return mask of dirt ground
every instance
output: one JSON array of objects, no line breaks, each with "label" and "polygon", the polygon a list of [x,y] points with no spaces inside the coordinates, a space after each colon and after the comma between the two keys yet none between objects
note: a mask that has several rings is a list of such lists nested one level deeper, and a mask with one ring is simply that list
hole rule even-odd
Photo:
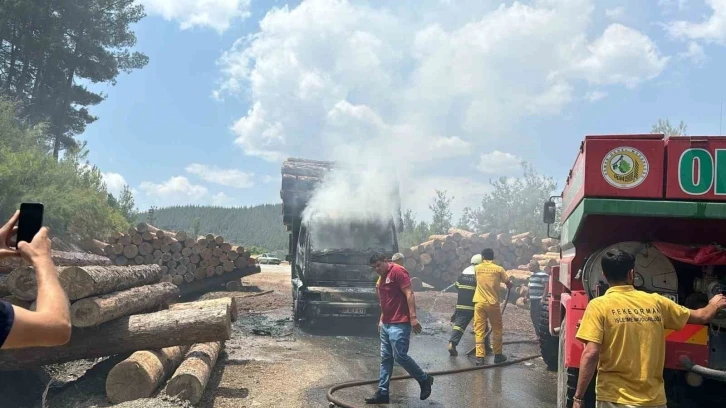
[{"label": "dirt ground", "polygon": [[[294,328],[291,316],[291,291],[288,266],[263,265],[261,273],[245,278],[241,291],[207,293],[203,298],[233,296],[237,298],[239,318],[233,325],[232,339],[226,342],[199,407],[206,408],[280,407],[325,406],[324,390],[336,382],[369,377],[378,360],[377,335],[374,323],[331,322],[329,327],[317,332],[304,332]],[[166,396],[161,392],[153,398],[113,406],[105,399],[105,377],[114,364],[128,357],[124,355],[103,359],[74,362],[31,372],[0,374],[0,405],[4,407],[82,408],[111,407],[131,408],[184,407],[188,405]],[[444,336],[450,329],[449,319],[454,309],[457,294],[423,290],[416,294],[418,313],[424,327],[423,335]],[[510,304],[506,313],[505,325],[506,337],[521,339],[535,337],[528,312]],[[47,397],[42,396],[49,383]],[[445,341],[440,352],[444,353]]]}]

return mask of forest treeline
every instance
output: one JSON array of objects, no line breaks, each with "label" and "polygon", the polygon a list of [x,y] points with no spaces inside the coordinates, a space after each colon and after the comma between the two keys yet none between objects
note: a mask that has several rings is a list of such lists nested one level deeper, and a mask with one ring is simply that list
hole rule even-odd
[{"label": "forest treeline", "polygon": [[129,27],[144,17],[143,7],[130,0],[14,0],[0,2],[0,213],[7,218],[23,202],[42,202],[45,206],[44,223],[49,226],[54,236],[76,240],[89,237],[105,239],[111,231],[124,231],[135,217],[134,198],[128,185],[116,198],[108,192],[99,169],[88,164],[86,145],[75,138],[97,119],[88,109],[103,101],[106,95],[89,89],[88,84],[115,84],[118,74],[146,66],[148,57],[132,50],[137,39]]},{"label": "forest treeline", "polygon": [[244,246],[254,253],[275,252],[280,256],[280,252],[287,253],[288,239],[288,234],[282,222],[282,213],[281,204],[267,204],[255,206],[232,208],[193,205],[168,207],[155,209],[150,217],[148,212],[139,214],[137,220],[151,223],[163,229],[187,231],[192,237],[210,233],[221,235],[229,242]]}]

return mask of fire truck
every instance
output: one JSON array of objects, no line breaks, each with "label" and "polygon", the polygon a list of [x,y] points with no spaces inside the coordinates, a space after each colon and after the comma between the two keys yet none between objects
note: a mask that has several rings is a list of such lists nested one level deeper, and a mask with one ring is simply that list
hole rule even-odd
[{"label": "fire truck", "polygon": [[[661,134],[585,136],[561,196],[553,197],[544,204],[544,223],[555,224],[556,198],[561,198],[560,238],[561,248],[561,263],[552,269],[538,329],[543,360],[557,373],[558,408],[572,407],[583,345],[575,336],[589,300],[604,294],[608,287],[599,262],[606,251],[616,248],[631,252],[636,258],[634,285],[636,289],[665,296],[693,310],[705,306],[712,297],[726,289],[726,242],[726,137],[667,137]],[[722,310],[709,325],[688,324],[680,331],[665,331],[666,353],[664,376],[669,407],[694,407],[714,403],[722,404],[726,397],[726,315]],[[594,379],[585,397],[586,407],[595,407]]]}]

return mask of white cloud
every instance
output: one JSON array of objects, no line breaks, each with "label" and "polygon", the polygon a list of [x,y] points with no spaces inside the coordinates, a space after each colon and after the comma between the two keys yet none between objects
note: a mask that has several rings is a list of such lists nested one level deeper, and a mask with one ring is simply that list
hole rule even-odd
[{"label": "white cloud", "polygon": [[151,204],[163,206],[180,204],[198,204],[203,203],[203,199],[208,198],[208,189],[204,186],[192,184],[186,177],[180,176],[175,176],[162,183],[157,183],[145,181],[140,184],[139,189],[144,195],[147,201]]},{"label": "white cloud", "polygon": [[605,10],[605,15],[609,18],[613,20],[618,20],[622,19],[625,15],[625,7],[623,6],[616,6],[618,7],[610,8]]},{"label": "white cloud", "polygon": [[495,150],[495,151],[481,155],[478,165],[476,167],[479,171],[485,174],[501,176],[521,172],[521,167],[522,159],[513,154]]},{"label": "white cloud", "polygon": [[712,9],[711,15],[703,21],[697,23],[686,21],[675,21],[668,24],[666,28],[673,37],[690,40],[700,40],[722,44],[726,44],[726,0],[706,0],[706,4]]},{"label": "white cloud", "polygon": [[702,46],[695,42],[691,41],[688,46],[687,51],[679,53],[679,56],[684,59],[688,59],[689,60],[696,65],[701,66],[706,62],[707,58],[704,50]]},{"label": "white cloud", "polygon": [[248,188],[254,186],[254,173],[248,173],[235,169],[222,169],[216,166],[212,166],[195,163],[189,165],[185,168],[186,172],[197,176],[208,182],[209,182],[235,188]]},{"label": "white cloud", "polygon": [[607,27],[602,35],[588,46],[589,55],[576,62],[575,71],[579,73],[591,83],[598,85],[608,85],[621,84],[627,87],[632,88],[647,80],[657,77],[665,68],[669,58],[661,55],[656,45],[648,36],[637,30],[616,23]]},{"label": "white cloud", "polygon": [[159,15],[166,20],[175,20],[179,22],[181,30],[196,27],[210,27],[221,33],[228,29],[232,21],[246,18],[250,16],[250,0],[138,0],[144,6],[147,13]]},{"label": "white cloud", "polygon": [[415,13],[403,3],[388,3],[382,8],[373,8],[369,3],[333,0],[305,0],[297,7],[272,8],[260,22],[258,32],[237,41],[218,61],[223,78],[214,96],[243,95],[251,100],[251,108],[232,125],[236,145],[247,154],[278,163],[293,152],[298,156],[316,158],[339,158],[364,147],[377,146],[381,152],[400,153],[402,162],[424,163],[430,168],[444,158],[468,155],[470,150],[497,142],[496,147],[528,156],[526,141],[498,137],[516,131],[517,124],[527,117],[559,115],[591,85],[604,89],[613,86],[634,87],[661,74],[668,60],[644,33],[615,23],[591,39],[593,6],[592,0],[536,0],[527,5],[516,2],[509,6],[489,1],[470,2],[471,7],[451,7],[437,0],[421,0]]},{"label": "white cloud", "polygon": [[592,90],[594,91],[590,91],[585,94],[585,99],[589,101],[590,102],[595,102],[604,98],[607,96],[607,92],[605,92],[597,90]]},{"label": "white cloud", "polygon": [[123,176],[117,173],[109,172],[101,174],[103,180],[106,185],[108,192],[112,194],[118,198],[123,188],[127,183]]}]

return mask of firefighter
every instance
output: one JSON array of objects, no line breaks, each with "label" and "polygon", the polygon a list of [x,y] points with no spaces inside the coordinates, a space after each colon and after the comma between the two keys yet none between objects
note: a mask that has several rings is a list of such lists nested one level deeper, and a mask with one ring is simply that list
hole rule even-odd
[{"label": "firefighter", "polygon": [[[471,258],[470,265],[464,270],[455,283],[458,295],[456,309],[450,321],[454,324],[448,346],[448,351],[451,356],[458,356],[456,348],[467,327],[471,321],[474,315],[474,306],[473,299],[476,288],[475,266],[482,262],[482,258],[479,253]],[[492,350],[489,344],[489,335],[485,339],[485,346],[486,352],[491,352]]]},{"label": "firefighter", "polygon": [[621,250],[613,250],[605,253],[601,261],[601,268],[610,287],[605,294],[590,301],[587,306],[576,338],[585,343],[580,362],[579,378],[574,395],[573,408],[583,408],[585,393],[596,370],[596,408],[652,407],[657,408],[666,408],[667,401],[664,386],[663,372],[665,357],[665,330],[682,330],[686,324],[708,324],[720,310],[726,307],[726,299],[720,294],[715,295],[704,308],[692,310],[680,305],[661,295],[635,290],[633,285],[635,256]]},{"label": "firefighter", "polygon": [[474,325],[476,340],[476,365],[482,365],[486,356],[484,337],[488,320],[492,327],[494,363],[498,364],[506,361],[507,357],[502,354],[502,342],[503,330],[499,296],[500,284],[504,283],[508,288],[512,288],[512,283],[503,268],[493,262],[495,252],[490,248],[485,248],[481,253],[483,259],[481,263],[475,267],[476,280],[477,284],[473,300],[475,304]]}]

